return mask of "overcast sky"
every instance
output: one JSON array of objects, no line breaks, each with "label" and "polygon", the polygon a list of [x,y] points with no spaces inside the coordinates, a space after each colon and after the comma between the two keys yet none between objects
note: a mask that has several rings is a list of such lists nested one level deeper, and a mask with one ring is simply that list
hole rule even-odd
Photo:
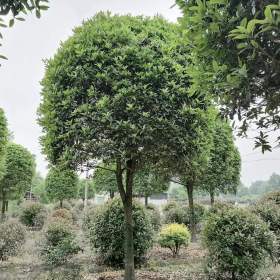
[{"label": "overcast sky", "polygon": [[[50,0],[50,9],[44,13],[41,19],[37,20],[33,14],[26,17],[26,22],[19,22],[11,29],[3,30],[4,37],[3,46],[0,50],[0,54],[4,54],[10,59],[7,61],[3,61],[0,71],[0,105],[5,111],[9,124],[9,128],[13,133],[14,137],[14,141],[27,147],[36,157],[38,171],[45,175],[47,168],[47,162],[42,154],[38,139],[41,133],[40,128],[36,121],[37,117],[36,112],[40,99],[40,81],[44,74],[44,68],[43,59],[51,57],[56,51],[60,42],[65,40],[71,35],[73,27],[80,25],[83,20],[88,18],[100,11],[110,11],[114,13],[152,16],[156,14],[160,14],[171,21],[176,21],[177,17],[180,16],[180,11],[176,8],[170,8],[173,4],[174,0],[71,0]],[[280,149],[274,151],[263,155],[258,151],[253,151],[253,140],[247,140],[237,139],[236,142],[240,150],[242,157],[242,181],[247,184],[255,180],[262,179],[266,179],[274,172],[280,173]]]}]

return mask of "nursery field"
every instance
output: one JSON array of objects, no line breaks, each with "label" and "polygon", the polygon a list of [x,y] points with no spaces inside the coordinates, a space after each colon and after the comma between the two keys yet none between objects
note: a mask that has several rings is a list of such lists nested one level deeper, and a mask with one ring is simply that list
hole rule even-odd
[{"label": "nursery field", "polygon": [[[123,275],[123,271],[113,270],[108,267],[96,265],[94,258],[89,252],[89,248],[86,246],[85,251],[78,254],[69,264],[56,268],[51,268],[43,264],[38,257],[35,244],[40,238],[40,232],[30,231],[28,240],[25,245],[21,253],[17,256],[12,258],[7,261],[0,263],[0,280],[7,280],[77,280],[81,279],[88,280],[121,280]],[[206,253],[199,242],[190,245],[187,249],[183,249],[177,258],[173,258],[168,250],[160,247],[156,246],[149,252],[147,263],[141,269],[137,269],[137,279],[142,280],[173,280],[177,279],[188,280],[204,280],[208,279],[204,271],[203,265]],[[280,266],[271,265],[262,270],[258,279],[261,280],[280,280]]]},{"label": "nursery field", "polygon": [[[81,208],[81,203],[77,203],[79,208],[74,206],[70,209],[53,209],[53,206],[45,206],[44,221],[44,225],[38,228],[27,226],[25,234],[26,239],[23,245],[16,254],[0,262],[0,280],[73,280],[77,279],[94,280],[119,280],[123,279],[123,270],[106,264],[100,258],[100,253],[94,252],[90,243],[90,239],[85,228],[90,219],[98,213],[99,206],[90,207],[86,215]],[[175,207],[176,204],[172,202],[165,206],[165,210],[161,211],[160,222],[152,219],[159,226],[158,231],[153,233],[153,244],[146,252],[145,259],[136,270],[136,279],[141,280],[173,280],[177,279],[188,280],[203,280],[210,279],[205,269],[207,262],[208,251],[201,241],[202,238],[200,233],[197,234],[195,241],[182,246],[178,255],[174,256],[169,248],[165,248],[159,244],[158,239],[160,228],[165,222],[179,221],[180,212]],[[63,224],[63,220],[68,219],[68,215],[72,214],[71,227],[75,238],[75,242],[79,245],[80,250],[74,254],[69,254],[65,251],[61,253],[61,258],[66,257],[64,261],[60,263],[56,260],[57,263],[51,264],[42,257],[42,245],[48,227],[53,223],[59,221]],[[267,259],[265,263],[256,275],[256,280],[280,280],[280,266]],[[27,217],[22,214],[15,213],[11,215],[17,218],[10,217],[9,220],[15,221],[18,219],[26,222],[22,217]],[[36,204],[28,203],[26,207],[20,206],[19,209],[23,208],[25,213]],[[33,218],[40,217],[38,210]],[[156,211],[151,212],[152,214],[151,218],[155,217]],[[109,205],[114,203],[108,202]]]}]

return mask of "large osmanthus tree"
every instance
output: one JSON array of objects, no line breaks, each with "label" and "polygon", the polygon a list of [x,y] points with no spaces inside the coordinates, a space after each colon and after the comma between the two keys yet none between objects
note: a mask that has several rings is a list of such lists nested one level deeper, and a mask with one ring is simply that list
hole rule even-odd
[{"label": "large osmanthus tree", "polygon": [[[279,107],[280,103],[280,6],[279,0],[207,0],[203,1],[197,0],[176,0],[177,4],[181,7],[184,14],[181,23],[185,31],[186,41],[192,49],[190,57],[193,66],[188,69],[192,82],[191,91],[207,91],[213,94],[220,106],[223,114],[232,118],[239,117],[238,127],[241,135],[246,135],[249,125],[259,128],[260,132],[256,139],[256,147],[260,146],[263,152],[272,148],[268,140],[268,132],[279,129],[280,121]],[[280,142],[280,135],[277,141]]]},{"label": "large osmanthus tree", "polygon": [[71,167],[77,169],[81,166],[90,166],[97,167],[94,162],[100,160],[105,164],[114,164],[115,168],[111,171],[115,173],[118,189],[124,206],[125,220],[125,280],[135,280],[132,212],[133,182],[135,173],[148,163],[155,164],[159,161],[174,161],[183,156],[186,160],[197,148],[193,144],[200,128],[208,119],[204,117],[208,102],[202,93],[189,94],[187,90],[189,83],[187,71],[188,64],[186,48],[176,25],[169,23],[160,17],[151,18],[124,16],[112,16],[108,14],[100,13],[74,30],[74,35],[61,45],[56,55],[47,62],[45,76],[42,82],[42,101],[39,111],[39,120],[43,129],[42,146],[49,160],[55,164],[60,161],[68,162]]},{"label": "large osmanthus tree", "polygon": [[234,143],[234,140],[232,130],[230,126],[227,122],[217,119],[214,126],[213,137],[213,143],[210,150],[209,160],[200,180],[199,185],[210,194],[211,202],[212,206],[214,203],[214,198],[216,194],[223,193],[236,193],[240,182],[240,178],[241,160],[239,152],[237,148]]},{"label": "large osmanthus tree", "polygon": [[0,196],[2,203],[2,215],[3,217],[7,209],[7,204],[9,200],[18,198],[31,188],[30,187],[35,171],[35,160],[33,155],[25,148],[20,145],[12,143],[8,143],[6,148],[5,161],[5,171],[4,175],[0,181]]}]

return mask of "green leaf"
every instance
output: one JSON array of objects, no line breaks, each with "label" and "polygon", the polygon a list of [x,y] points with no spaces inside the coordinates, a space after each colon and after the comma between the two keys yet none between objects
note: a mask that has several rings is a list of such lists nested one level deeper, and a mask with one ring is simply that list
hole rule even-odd
[{"label": "green leaf", "polygon": [[0,54],[0,59],[4,59],[7,60],[7,56],[6,58],[5,56]]},{"label": "green leaf", "polygon": [[11,19],[9,22],[9,27],[12,27],[14,24],[14,19]]}]

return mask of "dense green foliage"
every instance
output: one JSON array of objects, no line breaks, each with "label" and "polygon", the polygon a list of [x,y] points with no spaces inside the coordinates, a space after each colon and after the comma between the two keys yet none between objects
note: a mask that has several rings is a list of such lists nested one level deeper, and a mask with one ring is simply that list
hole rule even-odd
[{"label": "dense green foliage", "polygon": [[92,180],[82,179],[80,179],[78,183],[78,197],[83,200],[85,199],[85,191],[87,186],[87,199],[93,199],[95,195],[96,189],[95,190],[95,185]]},{"label": "dense green foliage", "polygon": [[25,225],[29,227],[32,227],[37,229],[41,229],[43,226],[47,215],[47,211],[44,205],[41,204],[36,202],[27,202],[22,205],[19,217],[20,221]]},{"label": "dense green foliage", "polygon": [[[92,248],[97,254],[101,262],[111,266],[120,267],[124,267],[124,258],[125,230],[123,222],[124,218],[124,212],[121,200],[116,198],[111,200],[104,205],[97,209],[91,218],[91,222],[89,228],[89,237]],[[134,239],[135,261],[138,264],[142,264],[148,249],[151,247],[153,236],[152,226],[148,214],[141,204],[134,202],[133,205],[133,231]]]},{"label": "dense green foliage", "polygon": [[214,203],[214,195],[218,193],[227,193],[229,192],[236,193],[240,178],[241,161],[239,152],[234,143],[233,135],[232,130],[230,126],[227,122],[217,119],[214,126],[213,139],[213,144],[210,151],[209,161],[202,176],[200,184],[203,189],[208,191],[211,197],[211,202]]},{"label": "dense green foliage", "polygon": [[56,266],[68,262],[73,255],[77,254],[81,250],[77,243],[75,239],[76,237],[72,228],[69,223],[65,222],[65,219],[57,219],[49,223],[46,228],[44,234],[44,239],[41,246],[41,255],[47,264]]},{"label": "dense green foliage", "polygon": [[31,191],[40,202],[47,204],[49,201],[48,197],[47,196],[45,185],[45,180],[41,175],[40,173],[36,172],[36,173],[32,181],[31,186]]},{"label": "dense green foliage", "polygon": [[35,161],[33,155],[25,148],[20,145],[12,143],[9,143],[6,148],[5,164],[6,168],[5,174],[0,182],[0,198],[2,199],[2,214],[7,210],[3,206],[9,200],[18,198],[26,192],[30,187],[35,171]]},{"label": "dense green foliage", "polygon": [[5,117],[4,111],[0,108],[0,181],[3,177],[5,172],[5,161],[6,147],[8,140],[8,134],[7,121]]},{"label": "dense green foliage", "polygon": [[157,232],[158,232],[161,226],[161,222],[162,218],[161,219],[161,214],[157,206],[150,204],[149,203],[146,207],[146,210],[149,216],[150,220],[152,226],[154,231]]},{"label": "dense green foliage", "polygon": [[52,167],[48,173],[45,182],[45,186],[48,198],[53,201],[54,200],[59,201],[60,203],[60,207],[64,206],[63,205],[63,200],[65,200],[78,197],[77,196],[78,188],[78,177],[76,173],[74,171],[60,167]]},{"label": "dense green foliage", "polygon": [[186,246],[190,243],[191,235],[189,231],[185,225],[179,224],[170,224],[163,226],[163,227],[160,232],[158,241],[161,246],[165,248],[169,248],[172,252],[173,256],[174,257],[178,256],[181,248],[182,246]]},{"label": "dense green foliage", "polygon": [[209,216],[203,232],[204,242],[209,252],[208,265],[208,271],[211,277],[215,277],[219,279],[246,280],[253,279],[256,273],[264,263],[266,257],[273,254],[274,239],[266,224],[261,219],[246,210],[232,208],[227,210],[218,212]]},{"label": "dense green foliage", "polygon": [[194,204],[193,208],[194,210],[194,214],[192,218],[191,208],[187,206],[183,206],[176,203],[170,203],[165,206],[164,211],[164,222],[168,224],[172,223],[183,224],[184,224],[189,227],[191,226],[192,219],[197,231],[199,229],[199,225],[202,221],[205,213],[205,210],[203,206],[198,204]]},{"label": "dense green foliage", "polygon": [[0,261],[7,260],[9,256],[13,256],[17,254],[24,243],[25,241],[26,234],[24,226],[22,225],[18,222],[14,220],[10,220],[0,224]]},{"label": "dense green foliage", "polygon": [[266,0],[262,1],[256,0],[249,1],[239,0],[212,0],[200,1],[192,0],[188,1],[176,0],[177,4],[181,7],[184,14],[181,23],[185,31],[185,38],[192,50],[189,59],[193,62],[188,71],[192,82],[190,92],[210,92],[221,105],[222,114],[233,118],[236,114],[241,122],[240,129],[240,134],[246,134],[250,122],[256,123],[256,127],[261,129],[260,135],[256,138],[256,146],[262,146],[263,151],[270,149],[266,133],[273,128],[278,129],[280,120],[278,111],[279,103],[280,69],[279,65],[280,54],[279,50],[280,22],[280,5],[278,0]]}]

